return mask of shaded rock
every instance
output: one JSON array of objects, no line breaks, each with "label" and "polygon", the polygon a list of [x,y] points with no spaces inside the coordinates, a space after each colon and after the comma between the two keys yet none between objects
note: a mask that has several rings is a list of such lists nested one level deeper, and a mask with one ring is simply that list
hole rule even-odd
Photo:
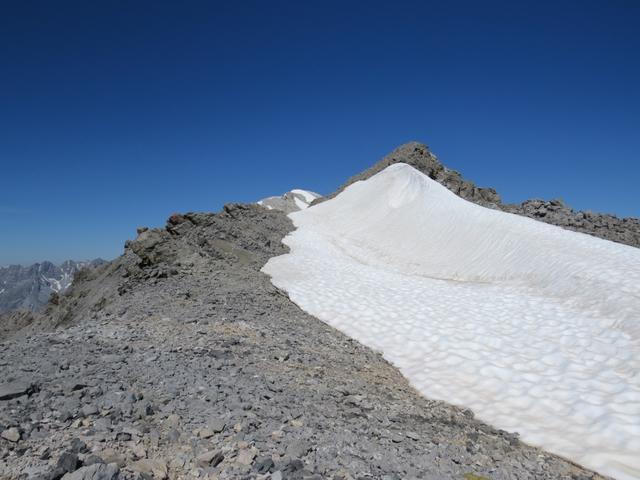
[{"label": "shaded rock", "polygon": [[220,451],[216,451],[212,450],[213,451],[208,451],[201,454],[196,457],[196,464],[201,467],[207,467],[209,466],[214,467],[221,463],[224,459],[224,455]]},{"label": "shaded rock", "polygon": [[14,381],[16,382],[5,383],[0,385],[0,400],[8,400],[32,393],[33,387],[31,383],[20,381]]},{"label": "shaded rock", "polygon": [[220,433],[224,431],[226,424],[226,422],[220,419],[216,419],[209,422],[209,429],[215,433]]},{"label": "shaded rock", "polygon": [[68,451],[61,454],[56,464],[56,471],[66,473],[70,472],[74,472],[80,466],[80,462],[77,454]]},{"label": "shaded rock", "polygon": [[266,456],[258,458],[254,464],[254,468],[257,472],[261,474],[265,474],[273,470],[274,466],[275,466],[273,460],[270,456]]}]

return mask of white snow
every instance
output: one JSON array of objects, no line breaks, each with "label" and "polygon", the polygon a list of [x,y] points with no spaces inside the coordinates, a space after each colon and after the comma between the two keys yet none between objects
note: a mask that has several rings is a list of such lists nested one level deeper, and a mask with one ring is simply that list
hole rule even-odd
[{"label": "white snow", "polygon": [[274,196],[262,199],[256,203],[265,207],[268,209],[276,209],[288,212],[307,209],[312,201],[322,196],[314,192],[300,189],[294,189],[280,196]]},{"label": "white snow", "polygon": [[296,205],[300,210],[303,210],[309,207],[309,204],[303,200],[301,200],[298,196],[294,195],[293,198]]},{"label": "white snow", "polygon": [[406,164],[395,164],[366,181],[353,184],[334,199],[290,215],[297,229],[284,239],[291,253],[271,259],[263,269],[277,286],[285,290],[302,309],[385,355],[423,395],[471,408],[479,418],[499,428],[518,432],[523,440],[619,479],[640,479],[640,250],[472,204]]},{"label": "white snow", "polygon": [[41,277],[42,281],[50,287],[52,291],[56,292],[60,292],[62,290],[62,286],[60,281],[59,280],[54,278],[46,277],[42,274]]},{"label": "white snow", "polygon": [[307,204],[309,204],[314,200],[320,197],[322,195],[317,194],[317,193],[305,190],[299,189],[294,189],[290,191],[292,193],[300,195],[304,198]]}]

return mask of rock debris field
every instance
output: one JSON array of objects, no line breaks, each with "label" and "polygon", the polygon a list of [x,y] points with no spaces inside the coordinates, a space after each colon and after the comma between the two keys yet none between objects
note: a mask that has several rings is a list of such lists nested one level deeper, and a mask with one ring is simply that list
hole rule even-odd
[{"label": "rock debris field", "polygon": [[193,478],[302,479],[560,479],[582,480],[603,478],[568,461],[522,443],[517,436],[475,420],[472,412],[420,396],[383,357],[300,310],[259,271],[269,258],[288,252],[280,240],[294,228],[290,220],[281,212],[256,206],[229,205],[219,214],[172,215],[165,229],[141,229],[137,239],[127,244],[125,254],[113,262],[78,276],[71,290],[40,315],[19,318],[20,331],[2,330],[0,405],[0,479],[189,479]]}]

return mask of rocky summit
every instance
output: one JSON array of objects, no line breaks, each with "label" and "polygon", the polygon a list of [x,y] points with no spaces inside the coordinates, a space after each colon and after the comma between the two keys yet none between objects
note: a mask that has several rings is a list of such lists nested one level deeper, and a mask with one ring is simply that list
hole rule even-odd
[{"label": "rocky summit", "polygon": [[[0,479],[272,479],[562,479],[582,480],[604,478],[561,458],[522,443],[515,434],[496,429],[474,418],[474,412],[420,396],[383,357],[302,311],[260,271],[270,258],[288,252],[281,239],[295,228],[284,212],[259,205],[227,204],[220,213],[188,213],[171,215],[164,228],[139,228],[137,238],[127,242],[122,257],[77,275],[72,286],[41,312],[19,312],[0,316]],[[625,243],[638,246],[638,221],[577,214],[563,205],[544,202],[503,206],[495,190],[479,188],[442,166],[424,145],[412,143],[402,147],[354,181],[369,176],[383,164],[399,160],[419,167],[466,199],[510,211]]]},{"label": "rocky summit", "polygon": [[463,177],[460,173],[445,167],[424,143],[410,142],[399,147],[365,171],[351,178],[333,194],[313,201],[312,205],[332,198],[354,182],[367,179],[391,165],[397,163],[406,163],[440,183],[462,198],[480,205],[532,218],[547,223],[608,240],[640,248],[640,218],[619,218],[614,215],[574,210],[558,199],[547,200],[535,199],[525,201],[520,204],[504,204],[495,189],[479,187]]}]

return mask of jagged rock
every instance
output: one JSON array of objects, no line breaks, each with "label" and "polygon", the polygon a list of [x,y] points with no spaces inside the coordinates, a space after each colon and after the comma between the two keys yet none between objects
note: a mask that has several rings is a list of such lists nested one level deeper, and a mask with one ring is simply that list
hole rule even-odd
[{"label": "jagged rock", "polygon": [[129,242],[128,247],[141,259],[141,264],[145,266],[154,265],[158,263],[162,260],[170,260],[175,257],[175,253],[171,251],[169,244],[170,236],[166,230],[154,229],[147,229],[140,232],[137,238],[133,241]]},{"label": "jagged rock", "polygon": [[21,437],[20,431],[17,428],[13,427],[3,431],[0,433],[0,437],[4,439],[14,443],[19,441]]},{"label": "jagged rock", "polygon": [[77,454],[70,451],[66,451],[61,454],[57,461],[56,466],[54,471],[56,476],[58,475],[73,472],[80,466],[80,462]]},{"label": "jagged rock", "polygon": [[119,468],[114,464],[107,465],[102,463],[94,463],[94,464],[87,466],[81,468],[72,473],[68,473],[62,477],[62,480],[116,480],[119,475]]},{"label": "jagged rock", "polygon": [[196,464],[201,467],[207,467],[209,466],[214,467],[221,463],[224,459],[224,455],[220,451],[212,450],[201,454],[196,457]]},{"label": "jagged rock", "polygon": [[29,394],[33,390],[33,386],[31,383],[22,381],[14,381],[16,382],[5,383],[0,385],[0,400],[8,400]]},{"label": "jagged rock", "polygon": [[143,459],[135,462],[128,467],[130,470],[144,474],[152,475],[154,479],[161,480],[166,480],[168,473],[166,462],[162,460],[158,459]]}]

